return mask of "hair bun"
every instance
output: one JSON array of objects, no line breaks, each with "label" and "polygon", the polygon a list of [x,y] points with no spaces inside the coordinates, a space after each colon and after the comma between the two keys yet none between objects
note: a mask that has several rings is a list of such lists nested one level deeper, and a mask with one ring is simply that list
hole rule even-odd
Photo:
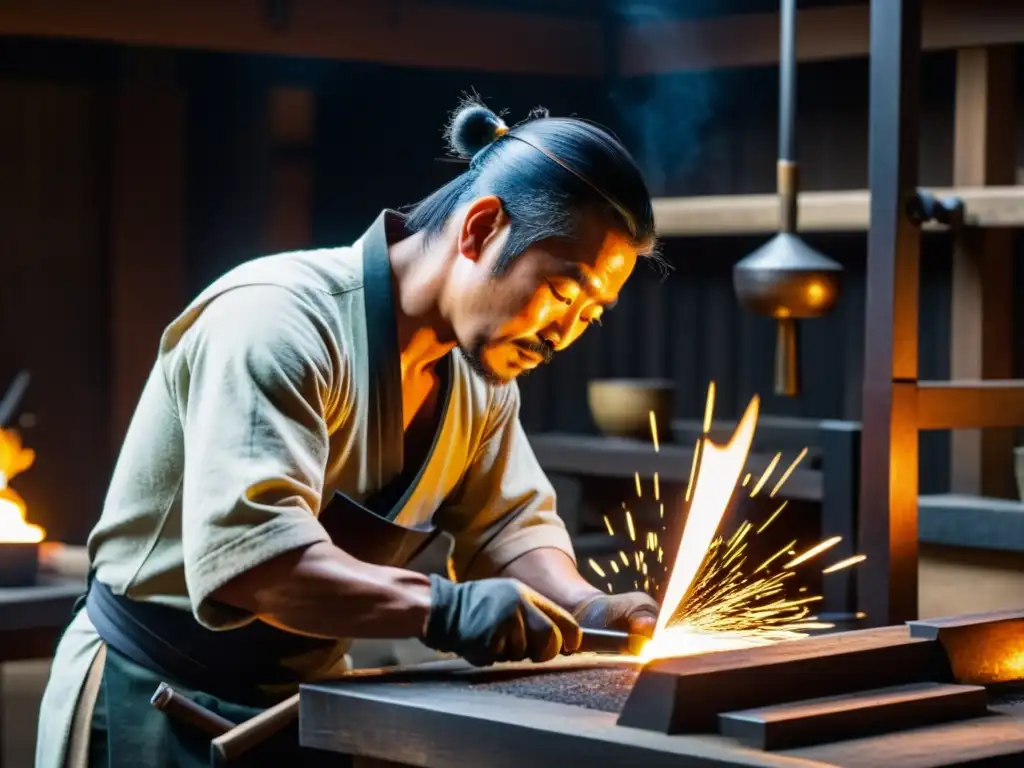
[{"label": "hair bun", "polygon": [[508,132],[508,128],[502,119],[494,112],[478,102],[469,102],[462,105],[457,109],[446,131],[446,137],[453,153],[460,157],[467,159],[471,158],[498,138]]}]

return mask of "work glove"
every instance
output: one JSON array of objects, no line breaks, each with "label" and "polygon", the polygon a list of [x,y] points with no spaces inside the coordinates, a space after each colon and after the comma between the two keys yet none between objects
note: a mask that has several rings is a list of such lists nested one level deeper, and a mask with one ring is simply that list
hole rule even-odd
[{"label": "work glove", "polygon": [[659,608],[654,599],[642,591],[612,595],[598,594],[583,601],[573,610],[573,614],[581,627],[597,629],[610,629],[648,637],[652,637],[656,625]]},{"label": "work glove", "polygon": [[548,661],[563,652],[572,653],[578,649],[581,639],[580,628],[571,614],[515,579],[497,578],[459,583],[431,574],[431,606],[423,641],[425,645],[441,652],[455,653],[476,666],[486,666],[499,662],[529,660],[537,662]]}]

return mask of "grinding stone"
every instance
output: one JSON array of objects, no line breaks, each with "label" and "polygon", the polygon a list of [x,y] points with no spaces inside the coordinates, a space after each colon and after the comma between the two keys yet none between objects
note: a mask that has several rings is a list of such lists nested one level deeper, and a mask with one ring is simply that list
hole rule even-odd
[{"label": "grinding stone", "polygon": [[612,666],[603,668],[596,668],[535,674],[513,679],[471,684],[468,688],[529,699],[536,699],[617,714],[621,711],[639,674],[639,669],[632,666]]}]

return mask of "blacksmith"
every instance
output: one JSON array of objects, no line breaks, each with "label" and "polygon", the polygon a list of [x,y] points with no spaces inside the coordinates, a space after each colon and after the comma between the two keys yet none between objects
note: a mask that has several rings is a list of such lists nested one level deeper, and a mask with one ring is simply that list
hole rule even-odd
[{"label": "blacksmith", "polygon": [[[651,633],[657,606],[646,594],[603,595],[581,577],[550,486],[520,426],[517,377],[548,361],[603,317],[655,239],[650,196],[635,162],[615,137],[586,121],[539,116],[511,128],[481,104],[466,104],[455,114],[448,133],[453,150],[471,162],[463,173],[403,214],[385,210],[354,246],[273,255],[242,264],[212,284],[167,328],[124,441],[100,520],[88,539],[92,572],[88,597],[61,639],[42,706],[36,765],[129,768],[209,765],[209,737],[149,706],[149,698],[162,681],[236,724],[294,692],[300,683],[344,672],[350,638],[419,638],[429,647],[484,665],[506,660],[544,660],[578,648],[581,624]],[[405,570],[407,561],[441,530],[452,535],[454,580]],[[288,765],[277,750],[270,764]]]}]

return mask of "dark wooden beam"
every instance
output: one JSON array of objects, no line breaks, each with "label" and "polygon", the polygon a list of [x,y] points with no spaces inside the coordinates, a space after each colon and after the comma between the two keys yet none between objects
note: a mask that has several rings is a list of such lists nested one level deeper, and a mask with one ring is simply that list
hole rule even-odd
[{"label": "dark wooden beam", "polygon": [[862,444],[858,544],[871,566],[858,569],[857,597],[869,625],[894,624],[917,618],[918,462],[917,398],[920,231],[908,212],[918,184],[919,74],[922,0],[871,0],[871,28],[869,158],[871,228],[868,234],[865,347],[862,419]]},{"label": "dark wooden beam", "polygon": [[[777,196],[770,194],[656,198],[653,202],[658,235],[665,237],[686,236],[764,234],[777,231],[779,224],[779,206]],[[798,205],[800,230],[804,232],[866,232],[870,226],[871,203],[869,190],[838,191],[801,193]],[[1024,187],[1016,186],[975,187],[931,188],[929,192],[940,198],[958,198],[964,202],[965,222],[972,227],[1003,228],[1024,226]],[[937,223],[929,223],[924,229],[941,230],[946,229]]]},{"label": "dark wooden beam", "polygon": [[[633,24],[623,29],[622,60],[623,75],[630,76],[677,71],[776,65],[779,59],[779,17],[775,12],[693,20],[658,20]],[[1002,0],[976,0],[968,4],[955,0],[925,0],[922,22],[922,44],[925,51],[957,49],[998,44],[1011,44],[1024,41],[1024,17],[1016,4]],[[801,10],[798,15],[799,35],[797,54],[800,61],[821,61],[866,57],[869,51],[869,4],[862,3],[835,7]]]},{"label": "dark wooden beam", "polygon": [[[1007,227],[959,230],[954,242],[951,309],[950,377],[954,379],[1007,379],[1013,375],[1013,281],[1007,277],[1013,273],[1013,231]],[[1014,60],[1011,46],[965,49],[957,54],[954,148],[954,185],[975,187],[1014,184],[1016,170]],[[1016,493],[1013,465],[1014,431],[1005,429],[963,429],[951,433],[951,492],[1008,498]],[[1024,392],[1010,397],[1018,400],[1024,409]],[[1010,418],[1012,408],[1003,414]]]},{"label": "dark wooden beam", "polygon": [[922,430],[965,430],[975,428],[991,428],[1024,426],[1024,380],[1005,380],[944,381],[920,382],[917,396],[917,427]]},{"label": "dark wooden beam", "polygon": [[150,46],[310,57],[461,70],[599,76],[605,67],[600,22],[464,6],[456,8],[418,3],[375,2],[371,0],[290,0],[288,13],[278,20],[269,16],[264,0],[181,0],[157,4],[127,0],[48,0],[42,3],[1,0],[0,5],[0,35],[77,38]]},{"label": "dark wooden beam", "polygon": [[[601,19],[494,10],[465,4],[458,7],[420,3],[374,3],[369,0],[292,0],[281,17],[271,16],[263,0],[221,0],[216,3],[188,0],[154,6],[125,0],[49,0],[42,4],[0,0],[0,34],[87,39],[138,45],[314,57],[424,67],[501,72],[601,76],[606,66]],[[748,14],[696,20],[660,20],[622,24],[620,74],[625,77],[686,70],[775,65],[778,61],[778,14]],[[976,0],[968,5],[953,0],[928,0],[924,15],[924,50],[939,50],[1024,42],[1024,19],[1013,4],[999,0]],[[816,61],[863,57],[868,53],[868,5],[862,4],[799,11],[799,60]]]}]

